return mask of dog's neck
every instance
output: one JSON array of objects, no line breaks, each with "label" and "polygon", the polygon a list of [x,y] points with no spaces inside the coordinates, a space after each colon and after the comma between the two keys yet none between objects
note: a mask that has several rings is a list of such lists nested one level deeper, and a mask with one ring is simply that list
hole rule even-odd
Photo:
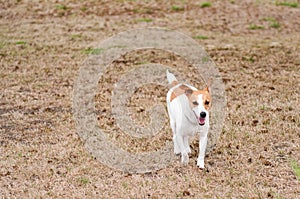
[{"label": "dog's neck", "polygon": [[191,113],[187,115],[185,114],[186,119],[191,123],[198,126],[198,122],[194,112],[191,110],[192,113]]},{"label": "dog's neck", "polygon": [[182,95],[178,96],[178,97],[181,102],[180,104],[181,104],[184,117],[186,117],[187,120],[192,124],[198,125],[197,117],[196,117],[195,113],[191,108],[188,101],[188,97],[185,95]]}]

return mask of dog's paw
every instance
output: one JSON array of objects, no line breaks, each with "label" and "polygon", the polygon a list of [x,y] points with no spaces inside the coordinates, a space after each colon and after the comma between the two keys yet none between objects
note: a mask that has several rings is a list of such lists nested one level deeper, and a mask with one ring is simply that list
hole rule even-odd
[{"label": "dog's paw", "polygon": [[204,169],[204,159],[197,159],[197,165],[200,169]]},{"label": "dog's paw", "polygon": [[177,155],[181,153],[180,148],[176,145],[178,144],[174,144],[174,153]]},{"label": "dog's paw", "polygon": [[180,150],[178,150],[174,149],[174,154],[177,155],[181,154]]},{"label": "dog's paw", "polygon": [[182,164],[187,165],[189,161],[189,157],[188,154],[182,154],[181,158],[181,162]]}]

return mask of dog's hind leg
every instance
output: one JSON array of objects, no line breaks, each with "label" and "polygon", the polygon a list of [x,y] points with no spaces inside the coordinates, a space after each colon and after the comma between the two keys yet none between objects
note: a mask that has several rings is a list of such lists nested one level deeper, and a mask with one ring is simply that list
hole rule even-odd
[{"label": "dog's hind leg", "polygon": [[177,132],[176,136],[175,137],[175,142],[173,143],[176,143],[178,148],[180,149],[181,156],[181,160],[182,164],[188,164],[189,160],[189,157],[185,146],[183,137]]},{"label": "dog's hind leg", "polygon": [[191,151],[189,143],[189,138],[190,137],[187,136],[183,137],[183,138],[185,150],[187,153],[191,153]]},{"label": "dog's hind leg", "polygon": [[170,124],[173,134],[174,150],[174,152],[176,155],[181,153],[180,148],[178,145],[176,137],[176,124],[174,120],[170,119]]},{"label": "dog's hind leg", "polygon": [[178,143],[176,137],[176,136],[175,134],[173,138],[174,146],[174,152],[176,155],[181,153],[181,151]]}]

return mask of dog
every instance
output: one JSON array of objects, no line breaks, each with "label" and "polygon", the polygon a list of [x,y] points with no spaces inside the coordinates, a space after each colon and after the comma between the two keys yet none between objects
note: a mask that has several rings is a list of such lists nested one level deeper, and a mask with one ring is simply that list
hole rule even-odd
[{"label": "dog", "polygon": [[211,107],[211,98],[210,91],[207,85],[203,90],[199,90],[194,87],[187,84],[179,83],[174,75],[167,70],[166,74],[168,82],[171,86],[171,87],[167,94],[166,98],[167,104],[167,108],[170,121],[170,125],[173,133],[174,151],[175,155],[181,154],[181,161],[184,165],[188,164],[189,160],[189,154],[191,151],[189,144],[189,138],[194,136],[196,132],[200,132],[199,139],[199,154],[197,160],[197,166],[202,169],[204,169],[204,161],[205,153],[207,142],[207,138],[209,127],[209,112],[208,112]]}]

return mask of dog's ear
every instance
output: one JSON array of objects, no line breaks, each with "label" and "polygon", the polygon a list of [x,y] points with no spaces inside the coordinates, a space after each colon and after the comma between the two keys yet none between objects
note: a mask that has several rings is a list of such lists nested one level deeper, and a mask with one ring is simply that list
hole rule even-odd
[{"label": "dog's ear", "polygon": [[207,85],[204,89],[204,91],[210,92],[208,91],[210,90],[208,86]]},{"label": "dog's ear", "polygon": [[210,92],[210,89],[209,89],[213,83],[213,78],[209,78],[206,83],[206,86],[204,90],[208,92]]}]

